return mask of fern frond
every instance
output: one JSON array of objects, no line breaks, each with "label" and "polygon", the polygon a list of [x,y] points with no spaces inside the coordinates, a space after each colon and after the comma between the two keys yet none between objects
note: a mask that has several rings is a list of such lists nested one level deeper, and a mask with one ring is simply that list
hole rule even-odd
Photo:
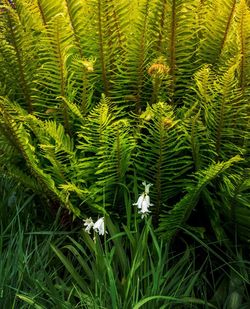
[{"label": "fern frond", "polygon": [[[234,153],[239,153],[244,154],[244,149],[242,149],[244,135],[247,134],[247,107],[246,102],[242,96],[241,92],[239,92],[235,86],[236,82],[234,78],[234,68],[230,68],[228,72],[224,75],[221,81],[222,86],[223,84],[221,101],[219,113],[215,113],[217,118],[214,124],[217,125],[216,134],[216,147],[217,157],[226,157]],[[235,124],[234,121],[236,114],[239,123]]]},{"label": "fern frond", "polygon": [[249,62],[250,56],[249,48],[250,46],[250,10],[245,0],[241,0],[238,6],[236,17],[237,23],[237,43],[238,51],[236,51],[240,54],[241,58],[239,69],[239,84],[240,88],[244,90],[245,92],[249,92],[248,88],[250,84],[249,72],[250,66],[250,60]]},{"label": "fern frond", "polygon": [[66,9],[65,6],[64,1],[56,0],[52,1],[42,0],[36,0],[37,8],[38,9],[42,20],[44,25],[47,25],[53,18],[59,14],[64,13],[66,13]]},{"label": "fern frond", "polygon": [[71,203],[61,193],[57,188],[53,179],[50,174],[46,173],[43,169],[40,161],[38,157],[36,152],[36,148],[33,144],[31,138],[30,132],[25,125],[23,121],[25,118],[25,111],[22,116],[18,112],[18,108],[16,109],[14,104],[4,98],[0,98],[0,111],[1,121],[9,132],[12,137],[13,142],[16,148],[25,162],[26,166],[30,171],[33,176],[41,186],[43,188],[44,192],[48,194],[51,198],[56,200],[65,207],[77,217],[81,216],[80,215],[80,211],[77,207],[73,207]]},{"label": "fern frond", "polygon": [[198,67],[196,55],[198,40],[198,35],[197,18],[199,5],[198,1],[189,1],[177,0],[171,1],[167,0],[163,1],[161,0],[156,2],[153,17],[151,23],[153,34],[153,49],[157,57],[161,56],[165,58],[170,69],[169,73],[171,78],[170,84],[168,88],[166,86],[165,90],[168,94],[170,101],[178,100],[188,93],[192,82],[191,76]]},{"label": "fern frond", "polygon": [[[105,142],[96,155],[99,159],[99,164],[96,171],[96,181],[94,185],[97,191],[102,191],[97,188],[105,188],[105,199],[106,207],[112,203],[118,209],[113,209],[114,212],[118,212],[120,216],[125,212],[120,210],[126,208],[122,206],[124,204],[123,197],[119,197],[119,192],[123,190],[122,185],[127,185],[127,176],[131,169],[133,161],[132,160],[132,153],[136,146],[135,140],[130,122],[126,119],[124,119],[115,121],[107,127],[104,133],[106,137]],[[118,210],[119,206],[121,206]]]},{"label": "fern frond", "polygon": [[78,177],[81,179],[85,179],[88,184],[94,183],[96,179],[95,174],[100,163],[100,159],[97,155],[100,149],[105,145],[107,136],[106,137],[105,133],[108,127],[113,122],[115,118],[114,113],[114,107],[111,103],[107,98],[103,97],[99,104],[91,111],[85,122],[81,127],[81,129],[79,132],[79,145],[76,147],[80,150],[79,161],[79,166]]},{"label": "fern frond", "polygon": [[[221,76],[216,76],[206,67],[200,71],[200,73],[196,75],[196,80],[198,88],[197,94],[201,103],[204,114],[204,121],[207,131],[207,141],[211,149],[216,155],[213,159],[220,160],[226,160],[237,154],[243,155],[245,152],[243,144],[244,144],[245,134],[247,134],[247,125],[248,121],[247,108],[247,103],[240,89],[238,88],[236,76],[236,71],[238,67],[238,62],[237,62],[232,66]],[[208,77],[203,79],[205,71]],[[239,122],[235,123],[235,118],[236,116]]]},{"label": "fern frond", "polygon": [[70,38],[71,34],[64,22],[64,17],[60,14],[51,19],[47,27],[45,35],[41,38],[41,47],[39,53],[41,65],[36,76],[35,84],[37,85],[35,97],[37,113],[40,116],[48,114],[52,111],[52,115],[63,119],[64,125],[67,132],[70,132],[70,126],[67,106],[63,100],[58,97],[66,97],[66,90],[68,74],[68,63],[72,54],[71,46],[71,40]]},{"label": "fern frond", "polygon": [[84,26],[85,26],[83,22],[82,18],[84,15],[84,5],[83,1],[79,1],[79,0],[75,1],[69,0],[65,1],[69,18],[70,23],[74,37],[75,44],[79,53],[81,58],[83,59],[84,57],[84,52],[82,39],[83,41],[85,33]]},{"label": "fern frond", "polygon": [[147,71],[148,65],[152,59],[153,55],[150,51],[151,44],[150,35],[149,21],[150,9],[152,5],[149,0],[145,0],[137,4],[133,4],[134,14],[129,30],[129,34],[126,47],[125,59],[119,65],[117,75],[119,73],[121,82],[119,88],[116,87],[117,94],[112,95],[116,97],[119,96],[119,101],[131,110],[133,109],[139,112],[145,103],[150,100],[152,86]]},{"label": "fern frond", "polygon": [[[33,104],[34,104],[32,96],[33,91],[32,90],[36,66],[36,48],[35,50],[36,43],[33,37],[31,30],[24,28],[17,13],[14,9],[8,7],[4,9],[3,18],[1,21],[3,33],[1,35],[2,42],[0,49],[0,67],[3,67],[3,71],[8,71],[5,81],[8,87],[13,87],[13,92],[10,94],[13,99],[17,101],[30,112],[32,112],[34,108]],[[31,56],[34,60],[33,62],[29,61]],[[6,67],[5,60],[7,64]]]},{"label": "fern frond", "polygon": [[102,203],[105,189],[105,201],[106,205],[110,205],[114,200],[114,188],[118,188],[119,184],[124,184],[126,179],[125,176],[131,164],[131,153],[135,145],[133,136],[128,120],[124,119],[118,111],[108,99],[104,97],[96,108],[92,110],[85,122],[81,126],[81,131],[79,132],[80,142],[78,148],[80,151],[80,158],[77,167],[77,179],[83,179],[86,183],[86,188],[87,186],[94,197],[95,204]]},{"label": "fern frond", "polygon": [[155,210],[156,220],[167,204],[181,193],[188,180],[187,173],[193,168],[193,164],[191,155],[191,151],[186,132],[180,121],[175,118],[172,108],[164,103],[161,102],[147,108],[148,116],[142,123],[140,128],[141,132],[138,137],[138,150],[135,155],[136,171],[138,179],[147,181],[153,184],[152,190],[153,202],[155,205]]},{"label": "fern frond", "polygon": [[212,181],[217,177],[222,174],[233,165],[236,164],[243,159],[239,156],[235,156],[227,161],[210,165],[206,170],[200,171],[196,174],[196,178],[197,184],[187,188],[188,193],[176,204],[169,214],[163,215],[161,217],[159,226],[158,231],[164,239],[169,240],[174,236],[180,227],[186,222],[190,215],[192,210],[194,209],[199,201],[200,195],[204,188]]},{"label": "fern frond", "polygon": [[223,64],[224,53],[229,53],[229,57],[232,57],[233,54],[230,55],[230,48],[226,45],[230,44],[233,33],[234,20],[236,11],[237,4],[237,0],[223,0],[219,1],[213,0],[205,3],[204,8],[205,12],[203,16],[204,20],[202,23],[202,38],[200,46],[199,56],[204,63],[216,65],[220,63]]}]

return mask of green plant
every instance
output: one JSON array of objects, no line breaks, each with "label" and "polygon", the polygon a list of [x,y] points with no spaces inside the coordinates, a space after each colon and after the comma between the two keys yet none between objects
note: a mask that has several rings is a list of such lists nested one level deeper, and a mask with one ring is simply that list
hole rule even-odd
[{"label": "green plant", "polygon": [[[48,284],[55,274],[61,268],[51,263],[53,254],[50,250],[50,243],[53,239],[57,245],[62,244],[64,238],[65,232],[59,230],[59,226],[57,221],[51,220],[45,226],[46,217],[43,211],[39,215],[39,211],[34,207],[36,197],[24,191],[22,187],[6,177],[6,175],[2,175],[0,182],[0,193],[1,197],[0,202],[0,261],[0,307],[5,308],[27,308],[15,294],[30,290],[35,291],[36,284],[44,282]],[[38,289],[35,293],[39,294],[42,292]],[[41,217],[39,222],[39,216]]]},{"label": "green plant", "polygon": [[209,244],[205,243],[187,230],[185,231],[196,241],[194,246],[185,246],[184,251],[178,253],[171,251],[169,245],[158,239],[152,228],[151,220],[146,220],[144,226],[136,225],[134,230],[124,225],[122,230],[109,219],[106,220],[108,234],[102,237],[95,233],[94,239],[87,233],[83,231],[78,239],[69,236],[62,247],[52,243],[51,247],[56,256],[57,265],[60,260],[64,267],[61,271],[61,279],[63,273],[63,280],[51,278],[49,289],[44,283],[39,283],[41,293],[27,292],[18,293],[17,297],[28,303],[36,304],[39,308],[46,308],[49,304],[52,309],[60,303],[60,307],[73,308],[175,308],[181,307],[190,308],[225,308],[232,306],[236,308],[246,308],[249,304],[249,297],[247,289],[249,282],[249,262],[243,259],[240,252],[230,254],[221,251],[216,244]]},{"label": "green plant", "polygon": [[[244,231],[249,231],[249,223],[234,213],[249,211],[245,197],[241,199],[239,195],[247,194],[240,185],[249,179],[247,173],[249,144],[247,138],[249,131],[248,101],[249,97],[249,9],[246,1],[208,1],[160,0],[154,1],[142,0],[137,2],[117,1],[84,0],[44,1],[15,0],[15,5],[6,0],[1,3],[0,26],[1,30],[0,65],[1,96],[0,101],[0,153],[1,171],[21,182],[52,204],[59,204],[65,208],[75,217],[82,219],[92,213],[102,213],[126,222],[126,202],[131,194],[137,194],[138,181],[152,181],[153,222],[162,236],[175,234],[177,226],[192,222],[193,214],[192,209],[204,210],[210,221],[205,226],[208,232],[211,226],[217,239],[223,241],[226,232],[220,222],[224,220],[244,226]],[[218,15],[217,21],[211,22],[215,8]],[[243,237],[249,239],[249,233]]]}]

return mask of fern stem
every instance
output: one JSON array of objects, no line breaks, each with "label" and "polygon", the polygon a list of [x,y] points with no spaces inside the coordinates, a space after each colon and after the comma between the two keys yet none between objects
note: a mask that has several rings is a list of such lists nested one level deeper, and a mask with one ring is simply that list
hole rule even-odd
[{"label": "fern stem", "polygon": [[197,171],[199,170],[200,166],[199,157],[199,153],[197,153],[196,149],[197,145],[196,144],[195,137],[197,133],[197,124],[196,126],[199,116],[199,112],[193,117],[192,121],[191,132],[191,141],[192,155],[194,163],[195,169]]},{"label": "fern stem", "polygon": [[234,0],[234,2],[228,18],[226,27],[223,38],[221,44],[220,49],[218,55],[219,53],[219,57],[220,56],[222,52],[226,42],[229,32],[229,31],[232,21],[236,6],[236,0]]},{"label": "fern stem", "polygon": [[240,45],[241,51],[241,56],[242,56],[240,65],[239,84],[240,88],[243,89],[244,87],[245,82],[244,80],[244,76],[245,58],[245,47],[244,30],[244,13],[242,12],[241,22],[240,27],[240,31],[241,47]]},{"label": "fern stem", "polygon": [[218,162],[220,158],[221,142],[222,133],[224,122],[225,104],[225,92],[223,95],[221,107],[220,109],[219,122],[216,135],[216,162]]},{"label": "fern stem", "polygon": [[103,34],[102,24],[101,7],[101,0],[98,0],[98,26],[99,44],[100,58],[102,73],[102,78],[104,86],[104,92],[108,97],[109,89],[109,84],[107,78],[107,71],[106,67],[104,51]]},{"label": "fern stem", "polygon": [[83,69],[82,85],[83,85],[82,95],[81,110],[83,115],[85,115],[87,111],[87,86],[88,82],[87,75],[87,71],[84,67]]},{"label": "fern stem", "polygon": [[[60,43],[59,26],[57,22],[56,37],[56,42],[58,58],[60,74],[60,95],[61,97],[65,97],[65,85],[64,66],[63,57],[61,49]],[[70,134],[70,129],[68,113],[68,109],[67,105],[64,100],[63,103],[63,115],[65,131]]]},{"label": "fern stem", "polygon": [[163,43],[163,32],[164,26],[166,19],[166,12],[165,8],[167,3],[167,0],[163,0],[162,3],[161,13],[160,24],[159,38],[158,39],[157,48],[160,54],[161,52],[162,54],[163,45],[162,47]]},{"label": "fern stem", "polygon": [[[156,183],[157,198],[156,203],[155,222],[156,225],[158,225],[160,209],[160,204],[162,199],[161,190],[161,175],[162,165],[162,161],[163,153],[162,155],[163,141],[163,135],[162,137],[163,132],[162,131],[160,135],[159,148],[159,156],[157,164]],[[163,126],[160,130],[164,130]]]},{"label": "fern stem", "polygon": [[144,18],[143,26],[141,36],[140,45],[139,43],[140,48],[140,52],[139,56],[137,73],[138,75],[137,92],[135,96],[136,98],[136,112],[139,113],[141,108],[141,103],[140,105],[141,99],[141,95],[143,84],[144,67],[144,63],[145,57],[144,58],[145,50],[145,39],[146,41],[145,34],[147,26],[147,22],[149,13],[149,0],[146,3]]},{"label": "fern stem", "polygon": [[69,0],[65,0],[68,14],[70,22],[71,27],[73,31],[74,39],[78,50],[81,58],[83,58],[84,57],[83,52],[81,48],[81,45],[79,37],[77,33],[77,32],[73,18],[71,10],[69,3]]},{"label": "fern stem", "polygon": [[170,46],[170,75],[172,78],[171,82],[170,87],[171,96],[173,96],[175,85],[175,79],[176,61],[176,22],[177,24],[176,17],[176,0],[173,0],[172,4],[171,21],[171,27]]},{"label": "fern stem", "polygon": [[[118,18],[116,10],[114,3],[114,1],[112,0],[108,0],[108,5],[111,5],[112,7],[112,13],[114,20],[114,24],[116,29],[114,30],[116,31],[119,44],[118,43],[120,49],[122,46],[122,37],[121,30],[119,24]],[[112,43],[111,41],[110,43]]]},{"label": "fern stem", "polygon": [[162,78],[157,77],[153,78],[153,91],[151,101],[151,105],[157,102],[160,88],[161,86],[161,79]]},{"label": "fern stem", "polygon": [[3,132],[3,134],[9,138],[9,140],[12,144],[26,161],[28,160],[25,150],[24,150],[22,145],[14,128],[14,126],[17,126],[17,123],[12,121],[12,119],[8,112],[7,113],[6,109],[3,109],[2,112],[4,119],[4,123],[6,127],[5,129],[5,127],[1,125],[2,129],[1,132]]},{"label": "fern stem", "polygon": [[42,21],[44,26],[46,26],[47,23],[46,20],[44,12],[40,2],[40,0],[37,1],[38,7]]},{"label": "fern stem", "polygon": [[17,60],[20,76],[20,81],[22,92],[26,102],[29,114],[33,112],[33,106],[28,85],[25,77],[24,68],[22,60],[21,52],[19,49],[16,39],[15,33],[13,29],[14,29],[14,24],[13,26],[11,18],[9,15],[9,13],[7,14],[10,32],[12,39],[13,46],[16,54]]}]

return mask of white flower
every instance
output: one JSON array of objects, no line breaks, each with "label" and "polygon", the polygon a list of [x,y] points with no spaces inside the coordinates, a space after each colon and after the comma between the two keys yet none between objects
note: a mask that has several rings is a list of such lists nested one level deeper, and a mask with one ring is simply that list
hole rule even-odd
[{"label": "white flower", "polygon": [[139,209],[143,208],[142,207],[143,200],[145,199],[145,193],[142,193],[139,197],[137,202],[132,204],[138,207],[138,209]]},{"label": "white flower", "polygon": [[94,231],[99,233],[99,235],[104,235],[104,217],[102,217],[96,221],[93,227]]},{"label": "white flower", "polygon": [[145,195],[145,197],[142,203],[141,211],[143,212],[147,212],[149,207],[154,205],[150,203],[150,199],[149,195]]},{"label": "white flower", "polygon": [[90,231],[91,229],[94,225],[92,218],[90,218],[92,217],[88,218],[82,221],[84,221],[84,226],[86,226],[85,231],[90,234]]},{"label": "white flower", "polygon": [[143,199],[141,210],[140,209],[139,213],[142,214],[142,219],[147,216],[150,212],[149,207],[154,205],[150,203],[150,197],[147,195],[145,195],[144,200]]},{"label": "white flower", "polygon": [[149,194],[149,188],[153,185],[151,183],[147,184],[146,184],[145,180],[142,184],[143,184],[145,188],[145,192],[144,190],[145,194]]},{"label": "white flower", "polygon": [[[150,203],[150,199],[149,195],[145,192],[139,196],[137,203],[132,204],[137,206],[139,210],[139,212],[142,216],[142,219],[147,216],[150,212],[149,207],[154,205]],[[147,185],[145,187],[145,191],[147,189],[147,190],[149,189],[149,185]],[[147,188],[146,187],[147,186]]]}]

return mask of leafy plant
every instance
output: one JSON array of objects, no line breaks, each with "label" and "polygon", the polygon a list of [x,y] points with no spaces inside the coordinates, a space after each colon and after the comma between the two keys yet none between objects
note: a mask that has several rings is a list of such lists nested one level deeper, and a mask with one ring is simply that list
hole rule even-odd
[{"label": "leafy plant", "polygon": [[[151,1],[143,0],[132,3],[125,1],[71,1],[18,0],[14,2],[5,0],[1,2],[0,26],[1,30],[0,65],[1,96],[0,101],[0,153],[1,171],[38,193],[50,204],[59,204],[68,210],[73,216],[81,219],[98,212],[126,221],[127,200],[137,194],[138,182],[145,180],[152,183],[153,221],[161,236],[172,235],[171,221],[179,226],[193,221],[191,209],[204,210],[210,221],[205,227],[209,232],[211,225],[217,239],[223,240],[226,232],[219,222],[225,220],[248,227],[248,222],[242,222],[242,217],[236,215],[238,206],[241,212],[249,212],[246,204],[237,203],[232,212],[230,199],[238,200],[238,192],[242,193],[241,184],[245,182],[249,147],[247,136],[249,132],[248,83],[249,8],[246,1],[183,1]],[[176,210],[181,204],[181,218]],[[215,9],[218,18],[212,22]]]}]

